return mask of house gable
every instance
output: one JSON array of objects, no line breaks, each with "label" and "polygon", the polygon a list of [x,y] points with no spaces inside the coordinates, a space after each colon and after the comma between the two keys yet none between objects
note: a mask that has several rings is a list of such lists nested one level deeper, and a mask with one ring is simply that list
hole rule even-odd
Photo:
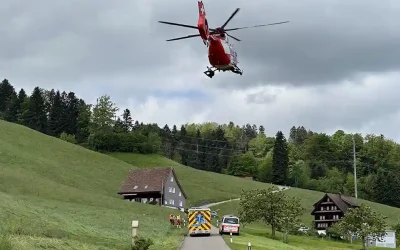
[{"label": "house gable", "polygon": [[185,208],[186,203],[186,195],[183,191],[175,174],[173,170],[172,170],[165,180],[164,191],[164,205],[168,206]]}]

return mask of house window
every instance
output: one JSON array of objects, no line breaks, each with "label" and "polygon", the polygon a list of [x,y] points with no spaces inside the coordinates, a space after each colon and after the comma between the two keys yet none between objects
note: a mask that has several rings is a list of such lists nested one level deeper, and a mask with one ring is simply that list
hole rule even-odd
[{"label": "house window", "polygon": [[172,191],[172,193],[175,193],[175,188],[173,188]]},{"label": "house window", "polygon": [[180,191],[179,194],[180,197],[182,195]]},{"label": "house window", "polygon": [[330,202],[330,200],[331,199],[327,198],[327,202]]},{"label": "house window", "polygon": [[132,189],[137,189],[138,186],[137,185],[133,187],[135,188]]},{"label": "house window", "polygon": [[167,200],[164,200],[164,204],[167,205],[168,204]]},{"label": "house window", "polygon": [[322,206],[321,207],[321,211],[323,211],[324,210]]},{"label": "house window", "polygon": [[171,187],[169,187],[169,192],[172,193],[173,188]]},{"label": "house window", "polygon": [[171,175],[170,181],[173,182],[173,177]]},{"label": "house window", "polygon": [[174,205],[174,200],[172,199],[170,199],[169,202],[170,205]]},{"label": "house window", "polygon": [[331,207],[327,206],[327,210],[330,210],[330,208]]},{"label": "house window", "polygon": [[334,206],[334,210],[337,210],[337,208],[338,207]]},{"label": "house window", "polygon": [[182,207],[183,207],[183,202],[181,201],[179,201],[179,206]]}]

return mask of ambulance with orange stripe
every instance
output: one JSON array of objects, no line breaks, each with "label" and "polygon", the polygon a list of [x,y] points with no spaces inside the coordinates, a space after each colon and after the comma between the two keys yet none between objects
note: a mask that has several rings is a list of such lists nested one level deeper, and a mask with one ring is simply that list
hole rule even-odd
[{"label": "ambulance with orange stripe", "polygon": [[190,236],[197,235],[205,235],[209,236],[211,233],[211,210],[208,208],[193,207],[188,209],[188,220],[189,234]]}]

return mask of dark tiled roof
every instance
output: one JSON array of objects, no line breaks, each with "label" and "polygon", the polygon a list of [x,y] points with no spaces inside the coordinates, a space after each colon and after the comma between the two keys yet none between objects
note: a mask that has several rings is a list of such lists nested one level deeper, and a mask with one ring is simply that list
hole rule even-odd
[{"label": "dark tiled roof", "polygon": [[335,203],[340,210],[344,213],[346,212],[348,208],[354,207],[358,207],[359,205],[351,198],[343,195],[327,193],[322,199],[314,204],[314,208],[315,207],[312,213],[314,212],[318,204],[327,196]]},{"label": "dark tiled roof", "polygon": [[125,180],[118,193],[118,194],[135,193],[160,192],[161,192],[164,184],[168,181],[168,177],[172,171],[175,179],[185,198],[187,197],[182,188],[176,176],[174,169],[171,167],[161,167],[159,168],[139,168],[130,170]]}]

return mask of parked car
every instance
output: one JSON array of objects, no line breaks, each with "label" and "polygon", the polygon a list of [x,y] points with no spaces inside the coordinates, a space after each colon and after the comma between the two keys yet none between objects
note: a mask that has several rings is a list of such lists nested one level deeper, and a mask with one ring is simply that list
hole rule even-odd
[{"label": "parked car", "polygon": [[224,215],[219,226],[219,234],[221,235],[226,233],[230,233],[234,234],[239,235],[240,231],[240,222],[238,217],[231,215]]},{"label": "parked car", "polygon": [[211,217],[214,218],[218,218],[218,213],[215,211],[211,211]]},{"label": "parked car", "polygon": [[302,226],[299,228],[299,232],[300,231],[304,233],[307,233],[309,229],[308,227]]}]

